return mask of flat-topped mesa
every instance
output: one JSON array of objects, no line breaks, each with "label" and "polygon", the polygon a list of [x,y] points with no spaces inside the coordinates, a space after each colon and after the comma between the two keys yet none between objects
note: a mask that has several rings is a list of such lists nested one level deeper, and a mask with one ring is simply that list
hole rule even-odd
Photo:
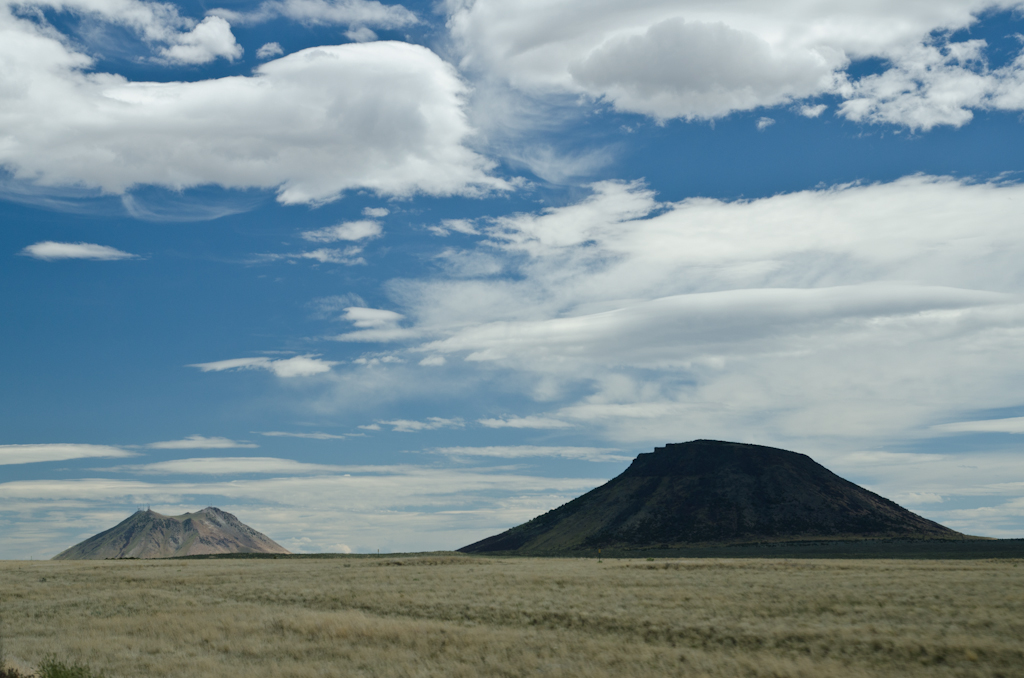
[{"label": "flat-topped mesa", "polygon": [[513,529],[460,549],[467,553],[506,551],[522,553],[552,553],[601,548],[629,549],[709,544],[826,539],[902,538],[909,539],[964,539],[968,537],[904,509],[893,502],[837,476],[805,455],[771,447],[718,441],[698,440],[655,448],[654,452],[638,455],[627,470],[609,482],[568,503]]},{"label": "flat-topped mesa", "polygon": [[93,536],[55,556],[54,560],[125,558],[161,558],[178,556],[235,553],[267,553],[288,554],[289,552],[265,535],[240,522],[235,516],[214,507],[208,507],[200,511],[174,516],[166,516],[147,509],[138,511],[117,526]]}]

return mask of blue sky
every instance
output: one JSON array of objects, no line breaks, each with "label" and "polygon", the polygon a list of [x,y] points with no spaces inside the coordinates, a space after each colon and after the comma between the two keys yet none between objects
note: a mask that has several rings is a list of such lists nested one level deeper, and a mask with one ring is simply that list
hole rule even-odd
[{"label": "blue sky", "polygon": [[140,504],[171,514],[217,505],[297,552],[454,549],[526,520],[618,475],[635,455],[666,443],[709,438],[773,445],[800,452],[921,514],[971,534],[1024,537],[1024,360],[1022,126],[1024,103],[1024,3],[967,1],[855,2],[488,0],[398,4],[320,0],[167,4],[132,0],[6,2],[0,10],[0,349],[0,558],[44,558],[123,519]]}]

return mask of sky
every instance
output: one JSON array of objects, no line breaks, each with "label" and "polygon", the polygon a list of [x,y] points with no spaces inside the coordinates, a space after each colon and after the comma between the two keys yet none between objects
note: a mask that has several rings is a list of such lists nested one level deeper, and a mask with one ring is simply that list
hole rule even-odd
[{"label": "sky", "polygon": [[703,438],[762,444],[796,451],[928,518],[972,535],[1024,538],[1024,2],[972,0],[617,0],[454,0],[385,5],[375,0],[285,0],[163,3],[140,0],[0,0],[0,559],[47,558],[147,507],[172,515],[216,505],[295,552],[403,552],[459,548],[537,516],[609,480],[654,446]]}]

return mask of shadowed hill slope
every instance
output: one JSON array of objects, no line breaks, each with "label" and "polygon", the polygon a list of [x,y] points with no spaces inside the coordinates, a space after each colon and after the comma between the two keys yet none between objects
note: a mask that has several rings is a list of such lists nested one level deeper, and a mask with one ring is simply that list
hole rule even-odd
[{"label": "shadowed hill slope", "polygon": [[55,556],[54,560],[100,559],[112,558],[157,558],[193,555],[237,553],[267,553],[288,554],[288,551],[266,536],[242,523],[233,515],[212,506],[199,511],[176,516],[166,516],[149,510],[137,512],[117,526],[93,536]]},{"label": "shadowed hill slope", "polygon": [[700,440],[657,448],[653,453],[640,454],[625,472],[598,488],[527,523],[460,549],[465,553],[508,552],[546,554],[605,548],[662,548],[687,544],[824,539],[904,538],[917,539],[967,539],[964,535],[917,515],[884,498],[835,475],[806,455],[769,447],[717,441]]}]

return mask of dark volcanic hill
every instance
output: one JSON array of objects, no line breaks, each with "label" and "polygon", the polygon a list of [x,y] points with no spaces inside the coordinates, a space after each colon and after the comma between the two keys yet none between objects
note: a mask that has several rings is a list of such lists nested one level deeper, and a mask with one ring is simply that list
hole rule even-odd
[{"label": "dark volcanic hill", "polygon": [[233,515],[212,506],[199,511],[176,516],[166,516],[149,510],[137,512],[117,526],[93,536],[55,556],[54,560],[123,558],[158,558],[191,555],[234,553],[269,553],[288,554],[288,551],[266,536],[242,523]]},{"label": "dark volcanic hill", "polygon": [[560,553],[601,548],[628,549],[692,545],[815,539],[905,538],[916,539],[964,539],[968,537],[917,515],[884,498],[835,475],[806,455],[769,447],[717,441],[699,440],[656,448],[653,453],[640,454],[624,473],[581,497],[517,527],[460,549],[468,553],[511,551],[526,554]]}]

